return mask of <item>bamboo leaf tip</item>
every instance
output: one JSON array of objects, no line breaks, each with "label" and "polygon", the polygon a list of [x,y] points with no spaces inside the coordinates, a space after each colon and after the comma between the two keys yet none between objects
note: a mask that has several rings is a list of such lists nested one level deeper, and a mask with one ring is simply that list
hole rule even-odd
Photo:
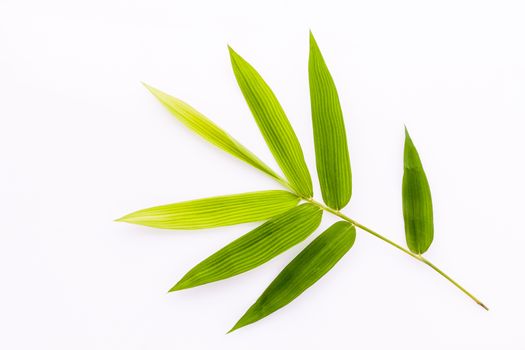
[{"label": "bamboo leaf tip", "polygon": [[242,62],[243,60],[243,59],[229,44],[227,45],[230,57],[230,59],[234,68],[235,71],[235,67],[238,66],[239,62]]},{"label": "bamboo leaf tip", "polygon": [[133,224],[141,224],[142,215],[137,215],[137,212],[133,212],[133,213],[128,214],[121,217],[113,221],[118,222],[123,222]]},{"label": "bamboo leaf tip", "polygon": [[310,48],[313,49],[318,49],[318,46],[312,31],[310,29],[309,33],[310,43]]},{"label": "bamboo leaf tip", "polygon": [[126,216],[123,216],[114,220],[114,222],[127,222],[128,216],[129,215],[124,215]]},{"label": "bamboo leaf tip", "polygon": [[136,212],[132,212],[114,220],[116,222],[123,222],[132,223],[135,221],[133,220],[137,218]]},{"label": "bamboo leaf tip", "polygon": [[235,331],[240,328],[244,327],[247,324],[243,324],[241,323],[242,319],[242,318],[225,334],[229,334]]},{"label": "bamboo leaf tip", "polygon": [[238,57],[239,57],[239,56],[235,50],[228,44],[227,43],[227,47],[231,58],[234,59]]},{"label": "bamboo leaf tip", "polygon": [[173,292],[181,290],[183,288],[179,288],[178,285],[176,285],[174,286],[168,290],[167,294],[168,292],[168,294]]},{"label": "bamboo leaf tip", "polygon": [[141,82],[144,87],[151,93],[157,97],[159,97],[159,95],[161,92],[161,91],[150,85],[144,82]]},{"label": "bamboo leaf tip", "polygon": [[169,293],[178,291],[191,288],[196,286],[200,284],[198,284],[192,283],[191,280],[188,279],[187,276],[185,276],[175,284],[168,292]]}]

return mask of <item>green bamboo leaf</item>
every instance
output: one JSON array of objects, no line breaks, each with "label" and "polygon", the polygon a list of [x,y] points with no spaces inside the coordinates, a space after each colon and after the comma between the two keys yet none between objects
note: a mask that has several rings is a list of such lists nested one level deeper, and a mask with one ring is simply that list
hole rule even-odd
[{"label": "green bamboo leaf", "polygon": [[156,228],[190,230],[232,225],[249,222],[265,220],[287,211],[297,205],[299,198],[290,192],[278,190],[271,190],[213,197],[182,202],[154,207],[137,211],[127,215],[117,220]]},{"label": "green bamboo leaf", "polygon": [[333,225],[320,235],[313,241],[289,264],[284,269],[274,280],[258,299],[241,318],[229,332],[253,323],[267,316],[285,306],[296,298],[316,282],[332,268],[348,251],[352,246],[355,240],[355,226],[347,222],[340,221]]},{"label": "green bamboo leaf", "polygon": [[273,92],[256,70],[230,47],[229,48],[233,70],[240,88],[264,138],[278,164],[294,189],[302,196],[309,198],[313,195],[311,179],[300,144],[287,118],[284,111]]},{"label": "green bamboo leaf", "polygon": [[182,101],[146,84],[143,84],[167,109],[173,115],[187,127],[217,147],[244,161],[281,182],[280,177],[256,156],[222,129],[206,117],[189,105]]},{"label": "green bamboo leaf", "polygon": [[252,269],[263,264],[307,238],[319,225],[322,217],[322,210],[318,207],[307,203],[294,208],[270,220],[221,249],[197,265],[186,274],[170,291],[185,289],[228,278]]},{"label": "green bamboo leaf", "polygon": [[319,48],[312,33],[310,31],[310,52],[308,66],[310,88],[311,108],[314,136],[317,170],[321,189],[324,202],[330,207],[337,210],[341,209],[349,202],[352,192],[352,178],[345,127],[342,112],[336,87]]},{"label": "green bamboo leaf", "polygon": [[430,188],[418,153],[411,139],[407,129],[405,127],[404,164],[404,173],[402,183],[402,194],[403,212],[407,245],[412,252],[417,254],[421,254],[428,250],[433,240],[434,231],[433,220],[433,212],[431,194]]}]

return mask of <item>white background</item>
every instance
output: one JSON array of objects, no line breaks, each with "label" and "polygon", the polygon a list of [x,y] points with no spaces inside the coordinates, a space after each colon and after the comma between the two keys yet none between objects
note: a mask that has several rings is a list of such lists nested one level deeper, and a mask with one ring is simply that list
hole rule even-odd
[{"label": "white background", "polygon": [[[525,11],[523,1],[177,1],[0,1],[0,348],[7,349],[458,349],[525,349],[524,217]],[[489,305],[491,312],[484,311],[432,270],[362,231],[353,249],[327,276],[291,304],[262,321],[229,335],[224,334],[307,241],[256,270],[228,280],[173,294],[165,293],[191,266],[256,225],[252,224],[192,232],[163,231],[113,222],[119,216],[144,207],[195,198],[279,187],[269,178],[196,137],[170,116],[140,84],[142,80],[188,102],[218,123],[268,163],[276,166],[235,83],[226,47],[228,42],[260,71],[280,99],[299,138],[316,184],[307,77],[308,29],[312,28],[337,84],[347,124],[355,190],[346,213],[400,243],[404,243],[400,191],[402,171],[403,122],[409,128],[423,160],[433,191],[436,235],[427,256]],[[326,214],[322,228],[334,221]]]}]

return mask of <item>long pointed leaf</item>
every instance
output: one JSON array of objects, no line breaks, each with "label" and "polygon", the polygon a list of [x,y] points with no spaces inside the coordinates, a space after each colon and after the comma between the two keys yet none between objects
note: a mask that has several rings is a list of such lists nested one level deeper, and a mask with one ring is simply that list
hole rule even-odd
[{"label": "long pointed leaf", "polygon": [[277,190],[271,190],[206,198],[159,206],[137,211],[116,220],[130,223],[165,229],[183,229],[187,230],[217,227],[264,220],[285,212],[297,205],[299,198],[290,192]]},{"label": "long pointed leaf", "polygon": [[291,302],[317,281],[331,269],[348,251],[352,246],[355,240],[355,227],[350,223],[341,221],[334,224],[308,245],[275,279],[252,306],[248,310],[229,332],[255,322],[267,316]]},{"label": "long pointed leaf", "polygon": [[319,48],[312,33],[310,31],[310,51],[308,67],[310,88],[311,106],[317,169],[324,202],[330,207],[337,210],[342,208],[349,202],[352,192],[352,178],[345,127],[342,112],[336,87]]},{"label": "long pointed leaf", "polygon": [[229,48],[233,70],[240,88],[264,138],[276,160],[293,188],[302,196],[309,198],[313,195],[311,179],[300,144],[287,118],[284,111],[273,92],[256,70],[230,47]]},{"label": "long pointed leaf", "polygon": [[193,287],[228,278],[252,269],[263,264],[307,238],[320,224],[322,213],[320,208],[311,204],[303,204],[286,212],[274,218],[229,244],[197,265],[186,274],[170,291],[174,291]]},{"label": "long pointed leaf", "polygon": [[280,177],[256,156],[237,141],[226,132],[206,117],[189,105],[182,101],[146,84],[144,84],[147,89],[179,120],[187,127],[217,147],[244,161],[281,182]]},{"label": "long pointed leaf", "polygon": [[417,254],[421,254],[428,250],[433,240],[434,231],[433,220],[433,209],[430,189],[418,152],[414,145],[406,128],[405,129],[404,162],[404,173],[402,183],[402,194],[403,212],[407,245],[412,252]]}]

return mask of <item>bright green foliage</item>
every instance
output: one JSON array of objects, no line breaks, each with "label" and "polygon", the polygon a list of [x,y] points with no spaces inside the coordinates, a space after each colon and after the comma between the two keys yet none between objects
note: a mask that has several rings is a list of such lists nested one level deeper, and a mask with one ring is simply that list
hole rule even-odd
[{"label": "bright green foliage", "polygon": [[179,120],[187,127],[202,137],[209,142],[221,149],[240,159],[271,176],[279,181],[278,175],[252,153],[222,129],[206,117],[186,103],[159,90],[146,84],[144,84],[147,89]]},{"label": "bright green foliage", "polygon": [[428,250],[433,240],[434,231],[433,220],[433,212],[430,188],[419,156],[406,128],[405,129],[404,162],[404,171],[402,183],[402,194],[403,212],[407,245],[412,253],[421,254]]},{"label": "bright green foliage", "polygon": [[[343,117],[336,87],[313,35],[310,32],[310,53],[308,65],[312,117],[317,170],[325,206],[313,198],[312,181],[298,140],[282,108],[273,92],[254,68],[230,48],[231,61],[238,84],[265,140],[286,178],[281,177],[219,127],[187,104],[152,87],[145,85],[173,115],[189,128],[211,143],[269,175],[289,191],[262,191],[201,199],[149,208],[132,213],[118,220],[153,227],[169,229],[197,229],[231,225],[264,220],[269,220],[227,245],[192,268],[170,291],[186,289],[228,278],[256,268],[307,238],[320,224],[324,210],[345,221],[337,222],[321,234],[289,263],[234,326],[230,332],[262,319],[291,302],[328,272],[353,245],[358,227],[431,268],[453,284],[483,308],[488,309],[483,303],[435,265],[421,255],[429,248],[433,239],[433,215],[430,188],[417,151],[407,131],[404,152],[404,171],[402,187],[403,211],[407,244],[407,249],[338,211],[350,201],[352,193],[352,177]],[[300,200],[308,202],[297,206]]]},{"label": "bright green foliage", "polygon": [[355,240],[355,226],[347,222],[341,221],[333,225],[320,235],[311,243],[289,264],[284,269],[274,280],[258,299],[248,310],[230,331],[232,331],[257,321],[267,316],[291,302],[316,282],[332,268],[348,251],[352,246]]},{"label": "bright green foliage", "polygon": [[230,47],[229,49],[233,70],[240,88],[266,142],[280,167],[293,188],[299,195],[309,198],[313,196],[312,182],[303,154],[300,144],[286,116],[284,111],[273,92],[256,70]]},{"label": "bright green foliage", "polygon": [[228,278],[260,266],[305,239],[319,226],[323,211],[318,207],[311,204],[302,204],[270,220],[236,240],[226,246],[197,265],[186,274],[170,291],[174,291],[193,287]]},{"label": "bright green foliage", "polygon": [[342,208],[349,202],[352,192],[352,177],[344,121],[337,91],[334,82],[312,33],[310,33],[310,52],[308,66],[310,89],[311,108],[314,136],[317,171],[324,201],[329,207],[338,210]]},{"label": "bright green foliage", "polygon": [[137,211],[116,220],[130,223],[165,229],[183,229],[187,230],[217,227],[264,220],[285,212],[297,205],[299,198],[290,192],[278,190],[271,190],[206,198],[159,206]]}]

